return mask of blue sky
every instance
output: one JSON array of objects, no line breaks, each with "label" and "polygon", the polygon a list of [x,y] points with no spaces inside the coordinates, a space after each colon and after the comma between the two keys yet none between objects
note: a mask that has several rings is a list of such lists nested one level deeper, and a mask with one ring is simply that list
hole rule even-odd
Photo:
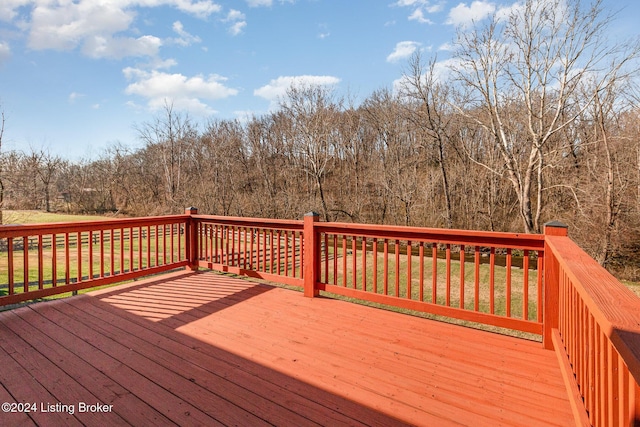
[{"label": "blue sky", "polygon": [[[166,99],[172,102],[175,110],[186,112],[198,123],[210,118],[232,119],[264,114],[275,105],[292,81],[332,85],[342,94],[363,99],[379,88],[389,88],[401,76],[409,55],[420,49],[426,59],[435,54],[444,61],[456,26],[482,19],[492,12],[513,6],[515,1],[356,0],[0,0],[0,103],[7,117],[2,150],[44,149],[65,158],[75,160],[99,157],[105,148],[118,142],[134,148],[139,146],[135,128],[157,116]],[[612,28],[611,41],[637,36],[640,1],[605,0],[604,6],[611,11],[622,10]]]}]

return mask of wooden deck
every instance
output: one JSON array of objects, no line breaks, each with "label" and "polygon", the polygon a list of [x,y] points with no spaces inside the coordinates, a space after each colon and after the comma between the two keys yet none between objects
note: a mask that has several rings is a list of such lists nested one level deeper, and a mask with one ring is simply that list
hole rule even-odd
[{"label": "wooden deck", "polygon": [[[178,273],[54,302],[40,303],[0,313],[0,402],[35,402],[37,409],[29,413],[0,413],[0,425],[317,425],[510,425],[574,425],[570,405],[555,354],[536,343],[325,298],[303,298],[302,293],[211,273]],[[111,405],[110,412],[80,412],[81,403]]]}]

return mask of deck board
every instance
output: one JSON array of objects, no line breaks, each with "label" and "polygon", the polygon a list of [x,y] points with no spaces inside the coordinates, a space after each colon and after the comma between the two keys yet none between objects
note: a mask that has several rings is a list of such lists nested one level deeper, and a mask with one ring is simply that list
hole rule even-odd
[{"label": "deck board", "polygon": [[112,413],[54,414],[50,413],[0,414],[0,424],[23,425],[186,425],[434,425],[573,425],[567,394],[554,353],[528,341],[325,298],[305,298],[298,292],[212,273],[176,273],[71,298],[31,305],[0,314],[0,364],[0,399],[75,404],[81,401],[114,405]]}]

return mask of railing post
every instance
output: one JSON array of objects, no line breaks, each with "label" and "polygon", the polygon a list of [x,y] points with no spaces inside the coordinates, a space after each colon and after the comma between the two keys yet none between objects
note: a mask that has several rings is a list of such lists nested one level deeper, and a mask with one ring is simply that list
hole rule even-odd
[{"label": "railing post", "polygon": [[319,290],[315,287],[320,275],[319,268],[319,258],[320,256],[319,239],[315,231],[314,223],[319,220],[319,214],[314,212],[310,212],[304,215],[304,227],[303,231],[304,237],[304,252],[303,256],[304,264],[303,272],[304,286],[304,297],[314,297],[319,295]]},{"label": "railing post", "polygon": [[545,245],[544,252],[544,264],[543,262],[544,274],[543,315],[543,345],[545,349],[553,349],[552,334],[553,329],[557,329],[559,325],[559,282],[560,282],[558,261],[552,252],[547,242],[546,236],[568,236],[568,226],[558,221],[553,221],[544,224]]},{"label": "railing post", "polygon": [[[198,232],[195,221],[191,217],[186,223],[185,236],[186,240],[185,245],[186,257],[189,263],[187,267],[191,271],[198,271]],[[189,207],[185,209],[185,215],[197,215],[198,209],[194,207]]]}]

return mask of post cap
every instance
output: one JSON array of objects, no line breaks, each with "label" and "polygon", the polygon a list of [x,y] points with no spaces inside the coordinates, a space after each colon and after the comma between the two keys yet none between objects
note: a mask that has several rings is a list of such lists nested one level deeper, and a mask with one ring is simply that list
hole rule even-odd
[{"label": "post cap", "polygon": [[319,217],[320,214],[316,212],[313,211],[309,212],[303,215],[306,216],[310,216]]},{"label": "post cap", "polygon": [[568,225],[556,220],[553,221],[551,221],[544,224],[545,227],[566,228],[568,229]]},{"label": "post cap", "polygon": [[186,208],[185,209],[185,213],[188,214],[193,214],[193,215],[197,214],[198,210],[196,207],[188,207]]},{"label": "post cap", "polygon": [[556,220],[544,223],[544,234],[553,235],[567,236],[568,232],[568,225]]}]

